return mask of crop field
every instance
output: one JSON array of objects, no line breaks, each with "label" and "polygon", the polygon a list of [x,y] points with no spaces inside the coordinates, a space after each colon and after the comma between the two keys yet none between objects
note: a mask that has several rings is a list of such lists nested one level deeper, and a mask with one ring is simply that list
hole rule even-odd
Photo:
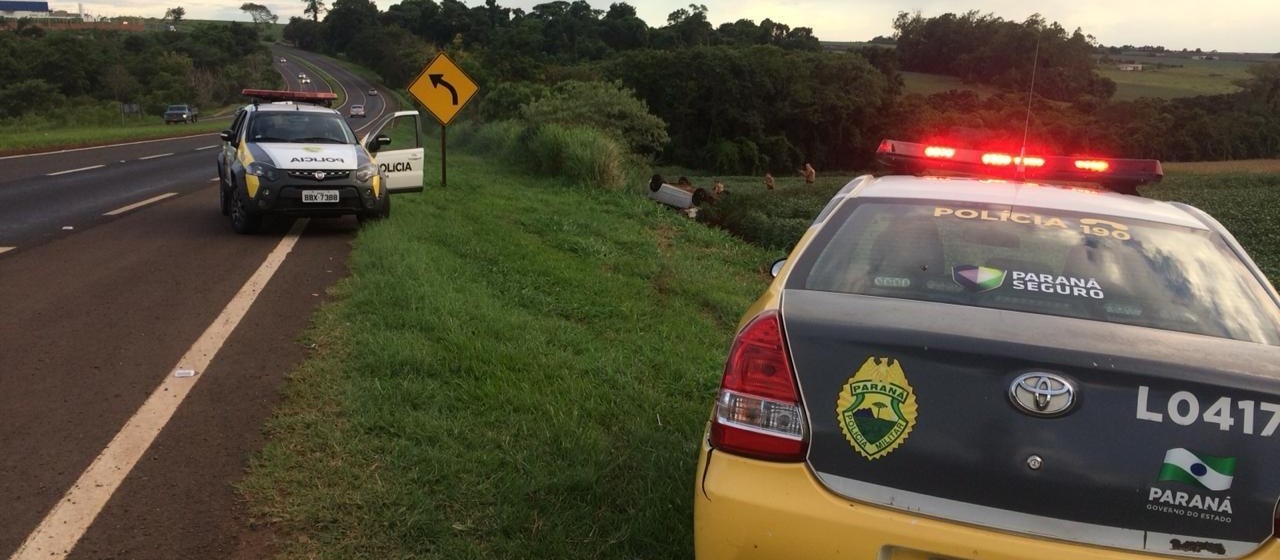
[{"label": "crop field", "polygon": [[967,83],[956,77],[943,75],[904,71],[900,73],[904,81],[906,92],[924,95],[928,95],[953,90],[972,90],[984,96],[1000,92],[997,88],[983,85]]},{"label": "crop field", "polygon": [[[1098,64],[1098,73],[1117,82],[1117,91],[1114,100],[1129,100],[1145,97],[1171,98],[1230,93],[1240,90],[1232,81],[1248,77],[1246,70],[1253,61],[1240,59],[1196,60],[1181,56],[1146,56],[1125,54],[1110,57],[1116,62]],[[1142,71],[1122,71],[1117,66],[1118,61],[1131,62],[1144,65]]]}]

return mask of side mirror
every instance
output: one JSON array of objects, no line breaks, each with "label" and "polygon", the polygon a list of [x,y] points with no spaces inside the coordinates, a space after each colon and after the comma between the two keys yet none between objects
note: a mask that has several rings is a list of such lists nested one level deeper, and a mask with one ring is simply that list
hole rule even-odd
[{"label": "side mirror", "polygon": [[391,144],[391,138],[387,135],[383,134],[379,134],[368,143],[367,148],[369,152],[374,153],[378,152],[381,147]]},{"label": "side mirror", "polygon": [[775,278],[779,275],[787,261],[786,257],[775,261],[772,265],[770,271],[771,276]]},{"label": "side mirror", "polygon": [[230,142],[232,138],[232,134],[230,130],[224,130],[219,133],[219,135],[222,141],[226,142]]}]

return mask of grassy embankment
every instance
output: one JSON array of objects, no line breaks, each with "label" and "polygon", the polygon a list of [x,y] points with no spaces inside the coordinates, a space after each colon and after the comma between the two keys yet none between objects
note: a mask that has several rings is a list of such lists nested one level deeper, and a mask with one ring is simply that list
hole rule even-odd
[{"label": "grassy embankment", "polygon": [[643,198],[638,185],[618,192],[570,185],[559,179],[533,179],[491,159],[451,152],[449,188],[396,197],[392,219],[362,230],[352,257],[350,277],[335,288],[335,302],[322,309],[307,337],[317,350],[291,378],[287,401],[270,427],[272,443],[260,454],[244,487],[259,521],[274,522],[288,558],[670,558],[689,555],[693,466],[701,433],[737,317],[766,283],[765,269],[774,255],[689,220]]}]

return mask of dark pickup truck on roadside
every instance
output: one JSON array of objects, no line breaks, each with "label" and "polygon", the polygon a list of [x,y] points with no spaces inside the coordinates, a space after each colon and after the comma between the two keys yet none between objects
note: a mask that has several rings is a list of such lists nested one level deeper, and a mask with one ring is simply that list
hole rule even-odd
[{"label": "dark pickup truck on roadside", "polygon": [[198,122],[198,110],[193,106],[182,104],[168,106],[164,114],[164,121],[166,124],[175,123],[193,123]]}]

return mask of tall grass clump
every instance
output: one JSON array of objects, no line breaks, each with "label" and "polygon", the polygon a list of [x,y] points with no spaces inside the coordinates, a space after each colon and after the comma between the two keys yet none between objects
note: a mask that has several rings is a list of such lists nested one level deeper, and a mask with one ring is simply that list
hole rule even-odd
[{"label": "tall grass clump", "polygon": [[502,121],[468,127],[456,140],[463,148],[473,153],[496,156],[523,169],[541,176],[560,178],[570,185],[615,190],[619,190],[632,178],[637,176],[640,165],[637,156],[630,154],[622,144],[611,135],[588,126],[573,126],[553,124],[522,124],[516,121]]}]

